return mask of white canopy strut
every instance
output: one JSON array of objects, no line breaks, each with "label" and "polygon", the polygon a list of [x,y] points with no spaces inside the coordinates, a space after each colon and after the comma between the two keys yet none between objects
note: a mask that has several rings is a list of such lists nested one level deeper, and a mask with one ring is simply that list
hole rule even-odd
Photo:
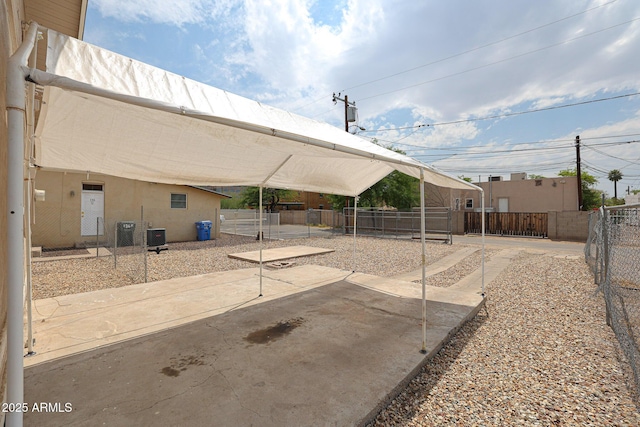
[{"label": "white canopy strut", "polygon": [[[25,132],[25,84],[27,80],[44,86],[44,100],[35,132],[36,165],[42,169],[112,175],[129,179],[177,185],[242,185],[310,191],[356,197],[372,185],[395,170],[434,185],[456,189],[482,191],[479,187],[449,175],[416,160],[384,148],[330,125],[274,108],[185,78],[50,30],[47,34],[47,72],[29,68],[27,62],[36,40],[38,25],[32,22],[21,46],[7,62],[8,181],[7,186],[8,303],[7,316],[7,402],[19,403],[23,402],[23,345],[25,234],[23,218],[25,211],[23,184],[27,167],[24,150]],[[7,414],[7,426],[22,426],[21,413]],[[357,215],[354,208],[354,234]]]}]

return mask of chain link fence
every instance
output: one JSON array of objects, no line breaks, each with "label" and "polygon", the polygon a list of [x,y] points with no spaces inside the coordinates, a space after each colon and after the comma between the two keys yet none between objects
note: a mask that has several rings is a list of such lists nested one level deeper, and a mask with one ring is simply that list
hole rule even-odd
[{"label": "chain link fence", "polygon": [[640,335],[640,205],[623,205],[625,206],[604,207],[590,214],[589,223],[589,234],[585,247],[585,259],[593,272],[598,291],[602,291],[605,299],[607,323],[613,330],[630,367],[635,383],[636,400],[640,394],[640,349],[638,345]]},{"label": "chain link fence", "polygon": [[92,235],[85,231],[82,242],[78,242],[72,247],[40,247],[41,257],[35,261],[45,261],[49,259],[97,258],[104,262],[111,263],[115,269],[132,283],[143,283],[147,281],[147,232],[150,224],[142,219],[132,220],[118,220],[110,221],[98,216],[96,223],[94,234]]},{"label": "chain link fence", "polygon": [[[358,234],[372,235],[378,237],[409,238],[415,239],[420,238],[421,228],[421,218],[419,209],[411,211],[382,210],[377,208],[357,208],[357,218],[354,217],[354,208],[344,208],[344,218],[346,233],[352,233],[355,219]],[[425,232],[428,240],[441,241],[452,244],[452,213],[450,208],[442,207],[426,207],[425,212]]]},{"label": "chain link fence", "polygon": [[[221,209],[221,223],[220,230],[225,233],[258,237],[260,225],[260,215],[258,210],[250,209]],[[264,239],[280,239],[280,213],[269,213],[263,212],[262,217],[262,230]]]}]

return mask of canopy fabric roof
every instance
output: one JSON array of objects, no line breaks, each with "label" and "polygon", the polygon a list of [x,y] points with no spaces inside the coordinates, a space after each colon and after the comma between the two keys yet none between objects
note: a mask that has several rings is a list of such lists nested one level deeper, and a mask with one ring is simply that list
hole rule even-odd
[{"label": "canopy fabric roof", "polygon": [[132,179],[170,184],[227,186],[246,185],[320,192],[356,196],[394,170],[419,178],[423,169],[425,181],[443,187],[479,190],[476,186],[443,173],[414,159],[386,149],[330,125],[274,108],[185,78],[53,31],[48,29],[47,71],[30,70],[31,79],[45,87],[43,104],[36,130],[36,165],[47,169],[107,174]]}]

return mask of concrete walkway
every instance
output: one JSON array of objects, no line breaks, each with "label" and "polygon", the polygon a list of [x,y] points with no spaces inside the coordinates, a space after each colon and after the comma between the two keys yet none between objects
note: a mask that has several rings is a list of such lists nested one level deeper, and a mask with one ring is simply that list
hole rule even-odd
[{"label": "concrete walkway", "polygon": [[[461,287],[427,289],[428,311],[427,354],[421,354],[421,285],[396,278],[385,278],[312,265],[263,272],[263,297],[258,298],[259,280],[257,268],[196,276],[35,301],[34,333],[37,355],[25,359],[25,401],[70,403],[72,412],[25,414],[25,425],[151,425],[254,425],[269,426],[356,425],[371,419],[418,371],[483,304],[476,279]],[[506,251],[486,264],[485,273],[494,277],[508,264],[504,262],[519,251]]]},{"label": "concrete walkway", "polygon": [[[426,270],[426,278],[445,271],[472,254],[479,251],[480,249],[476,247],[465,247],[443,258],[428,266]],[[422,268],[413,271],[394,276],[394,278],[401,280],[410,281],[421,280],[422,276]]]},{"label": "concrete walkway", "polygon": [[[330,249],[306,246],[291,246],[287,247],[267,249],[262,251],[262,259],[263,263],[284,260],[293,258],[310,256],[334,252],[334,250]],[[235,253],[229,254],[228,257],[256,263],[260,263],[260,251],[249,251],[251,252]]]}]

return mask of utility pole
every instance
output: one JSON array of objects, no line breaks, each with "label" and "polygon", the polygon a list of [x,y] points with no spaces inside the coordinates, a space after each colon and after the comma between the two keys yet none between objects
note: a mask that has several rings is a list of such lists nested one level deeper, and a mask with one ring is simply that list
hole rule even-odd
[{"label": "utility pole", "polygon": [[582,182],[581,175],[581,171],[580,148],[580,137],[579,135],[575,137],[576,153],[576,165],[578,198],[578,210],[582,210],[583,206]]},{"label": "utility pole", "polygon": [[[349,133],[349,122],[355,122],[355,112],[356,108],[355,106],[355,102],[349,102],[346,94],[344,98],[340,98],[341,92],[337,96],[333,92],[333,100],[334,104],[340,101],[344,103],[345,109],[345,131]],[[351,116],[349,113],[351,109]]]}]

